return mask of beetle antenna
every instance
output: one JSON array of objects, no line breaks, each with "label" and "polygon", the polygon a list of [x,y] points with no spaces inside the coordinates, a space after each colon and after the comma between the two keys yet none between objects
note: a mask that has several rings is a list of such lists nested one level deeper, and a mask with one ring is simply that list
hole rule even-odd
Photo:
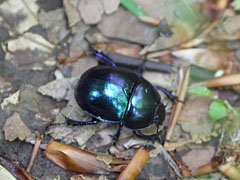
[{"label": "beetle antenna", "polygon": [[85,42],[86,41],[90,48],[93,52],[94,56],[96,53],[101,53],[101,51],[94,46],[92,44],[88,39],[87,37],[84,37]]},{"label": "beetle antenna", "polygon": [[111,60],[112,59],[108,57],[105,53],[98,49],[94,46],[93,46],[89,40],[85,37],[84,38],[89,45],[90,48],[93,53],[94,56],[98,57],[103,60],[109,63],[114,67],[117,65]]}]

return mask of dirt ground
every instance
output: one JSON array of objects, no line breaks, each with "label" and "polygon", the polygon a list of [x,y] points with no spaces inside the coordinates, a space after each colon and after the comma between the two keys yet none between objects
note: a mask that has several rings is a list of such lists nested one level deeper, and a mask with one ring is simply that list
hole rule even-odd
[{"label": "dirt ground", "polygon": [[[46,127],[49,123],[66,121],[62,114],[70,118],[82,121],[92,120],[78,105],[74,97],[74,89],[79,78],[87,69],[103,63],[91,53],[86,37],[98,48],[106,52],[112,52],[135,58],[149,58],[158,63],[163,63],[161,68],[157,73],[153,66],[145,69],[143,77],[156,86],[164,87],[176,95],[181,81],[180,77],[185,77],[184,70],[191,67],[189,87],[194,83],[194,78],[211,79],[216,73],[229,74],[236,74],[239,79],[240,65],[240,31],[239,12],[234,10],[230,3],[222,9],[211,9],[212,5],[219,7],[211,1],[186,0],[191,6],[172,0],[158,2],[157,0],[148,1],[135,0],[147,13],[156,18],[153,24],[161,22],[157,28],[142,22],[142,11],[137,15],[117,0],[27,0],[0,0],[0,129],[0,155],[9,158],[23,169],[27,169],[38,131],[43,135],[43,144],[48,144],[51,139],[96,153],[110,153],[130,160],[141,146],[145,146],[152,152],[153,147],[148,146],[153,142],[138,138],[128,129],[124,127],[116,147],[112,147],[112,137],[116,132],[118,125],[109,123],[101,122],[96,125],[80,127],[64,125]],[[228,84],[221,88],[211,88],[213,94],[218,97],[218,101],[225,100],[237,111],[227,109],[227,115],[220,116],[218,120],[211,120],[209,113],[209,106],[215,99],[211,96],[202,97],[195,94],[187,94],[177,123],[171,136],[167,141],[174,147],[170,150],[177,158],[182,160],[191,172],[208,163],[213,158],[221,154],[239,156],[239,132],[240,124],[237,120],[237,113],[240,105],[239,84]],[[30,173],[35,180],[66,180],[80,173],[63,169],[46,158],[43,154],[44,147],[38,152]],[[150,154],[150,159],[136,179],[139,180],[178,179],[166,159],[159,153]],[[116,179],[120,173],[112,172],[104,175],[83,174],[81,179]],[[166,117],[163,125],[168,127],[173,105],[162,93],[162,103],[166,104]],[[220,173],[203,176],[207,179],[228,179]],[[128,61],[132,61],[126,58],[126,62],[115,62],[126,67],[133,66]],[[137,67],[131,68],[131,72],[137,72]],[[150,127],[147,131],[155,131],[154,127]],[[230,131],[225,132],[225,127],[230,127]],[[203,74],[199,75],[200,70],[205,69]],[[182,11],[177,11],[176,9],[187,8]],[[191,66],[201,67],[195,69]]]}]

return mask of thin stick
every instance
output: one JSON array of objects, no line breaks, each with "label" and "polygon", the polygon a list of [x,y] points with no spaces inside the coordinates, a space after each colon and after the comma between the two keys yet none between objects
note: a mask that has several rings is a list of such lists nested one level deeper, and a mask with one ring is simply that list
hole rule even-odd
[{"label": "thin stick", "polygon": [[173,130],[176,124],[181,110],[184,104],[183,104],[186,94],[188,86],[189,81],[189,77],[190,71],[188,67],[185,71],[184,79],[183,81],[178,84],[180,84],[177,91],[177,96],[180,101],[176,103],[173,107],[173,108],[170,119],[169,124],[169,126],[166,137],[166,140],[170,140]]},{"label": "thin stick", "polygon": [[183,178],[182,173],[181,175],[180,170],[178,166],[171,156],[169,154],[164,148],[163,146],[156,141],[155,140],[154,146],[160,154],[162,154],[165,159],[174,171],[179,178]]},{"label": "thin stick", "polygon": [[37,132],[38,134],[38,136],[32,152],[31,159],[30,160],[26,171],[29,172],[30,172],[31,169],[33,164],[38,151],[40,147],[41,141],[42,143],[43,138],[39,131]]}]

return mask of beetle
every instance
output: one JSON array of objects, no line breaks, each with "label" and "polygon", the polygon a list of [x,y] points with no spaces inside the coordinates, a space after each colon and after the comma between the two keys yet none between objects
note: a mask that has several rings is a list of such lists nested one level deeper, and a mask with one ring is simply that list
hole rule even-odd
[{"label": "beetle", "polygon": [[[110,63],[113,66],[96,66],[86,71],[80,78],[75,89],[75,97],[78,104],[87,114],[93,117],[93,121],[85,121],[83,122],[70,119],[64,116],[66,118],[67,124],[72,125],[81,125],[79,126],[96,124],[100,121],[110,123],[118,123],[119,127],[116,134],[112,137],[116,142],[120,135],[121,130],[123,126],[133,131],[134,134],[140,137],[147,138],[158,138],[159,133],[158,128],[161,125],[165,118],[165,105],[161,102],[161,97],[156,88],[148,81],[141,76],[141,73],[138,74],[116,66],[114,62],[110,59],[102,52],[90,44],[90,48],[92,49],[94,55]],[[156,133],[149,135],[142,134],[141,130],[148,127],[154,123],[158,129]],[[171,95],[171,93],[164,89],[159,87],[158,89],[162,91],[171,101],[175,101],[175,96]],[[141,66],[140,69],[144,70]]]}]

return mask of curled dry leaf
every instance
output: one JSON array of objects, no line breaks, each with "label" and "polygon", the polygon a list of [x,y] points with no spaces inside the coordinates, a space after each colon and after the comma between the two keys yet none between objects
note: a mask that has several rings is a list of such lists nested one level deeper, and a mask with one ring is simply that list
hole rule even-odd
[{"label": "curled dry leaf", "polygon": [[209,87],[219,87],[228,86],[239,85],[240,83],[240,73],[236,74],[233,74],[227,75],[220,77],[214,78],[206,81],[201,84],[201,85]]},{"label": "curled dry leaf", "polygon": [[[112,164],[123,164],[127,162],[122,160],[106,157],[105,155],[105,158],[99,158],[103,161],[98,160],[99,157],[96,154],[82,150],[79,148],[64,144],[52,140],[48,145],[46,150],[44,151],[44,155],[50,160],[54,162],[56,164],[65,169],[74,171],[82,173],[101,174],[107,174],[113,171],[111,166],[109,165]],[[107,160],[108,164],[105,163]]]},{"label": "curled dry leaf", "polygon": [[220,69],[226,69],[228,60],[225,54],[218,51],[211,50],[198,48],[191,48],[193,49],[188,49],[180,50],[172,52],[172,56],[173,55],[179,58],[187,60],[189,63],[194,64],[201,67],[205,68],[209,70],[216,71]]},{"label": "curled dry leaf", "polygon": [[198,176],[214,172],[218,170],[224,174],[228,177],[233,180],[239,180],[240,178],[240,172],[238,168],[234,166],[230,163],[223,163],[223,157],[219,156],[221,157],[214,157],[209,163],[205,165],[200,167],[193,172],[193,176]]},{"label": "curled dry leaf", "polygon": [[213,157],[210,162],[194,170],[192,173],[193,176],[198,176],[210,173],[217,171],[217,166],[219,166],[223,161],[223,157],[221,156],[217,157]]},{"label": "curled dry leaf", "polygon": [[118,180],[134,180],[140,172],[144,166],[147,162],[149,158],[149,155],[146,149],[144,148],[140,148],[142,149],[139,149],[127,166],[122,172],[117,179]]},{"label": "curled dry leaf", "polygon": [[[0,165],[1,165],[5,168],[18,180],[34,180],[27,172],[19,167],[18,167],[7,158],[3,156],[0,155]],[[0,178],[1,180],[1,176]]]},{"label": "curled dry leaf", "polygon": [[140,46],[136,44],[132,44],[120,41],[116,41],[112,42],[108,42],[94,43],[94,46],[99,49],[103,51],[108,51],[116,53],[123,55],[134,57],[139,57],[139,52],[141,49],[141,47]]}]

